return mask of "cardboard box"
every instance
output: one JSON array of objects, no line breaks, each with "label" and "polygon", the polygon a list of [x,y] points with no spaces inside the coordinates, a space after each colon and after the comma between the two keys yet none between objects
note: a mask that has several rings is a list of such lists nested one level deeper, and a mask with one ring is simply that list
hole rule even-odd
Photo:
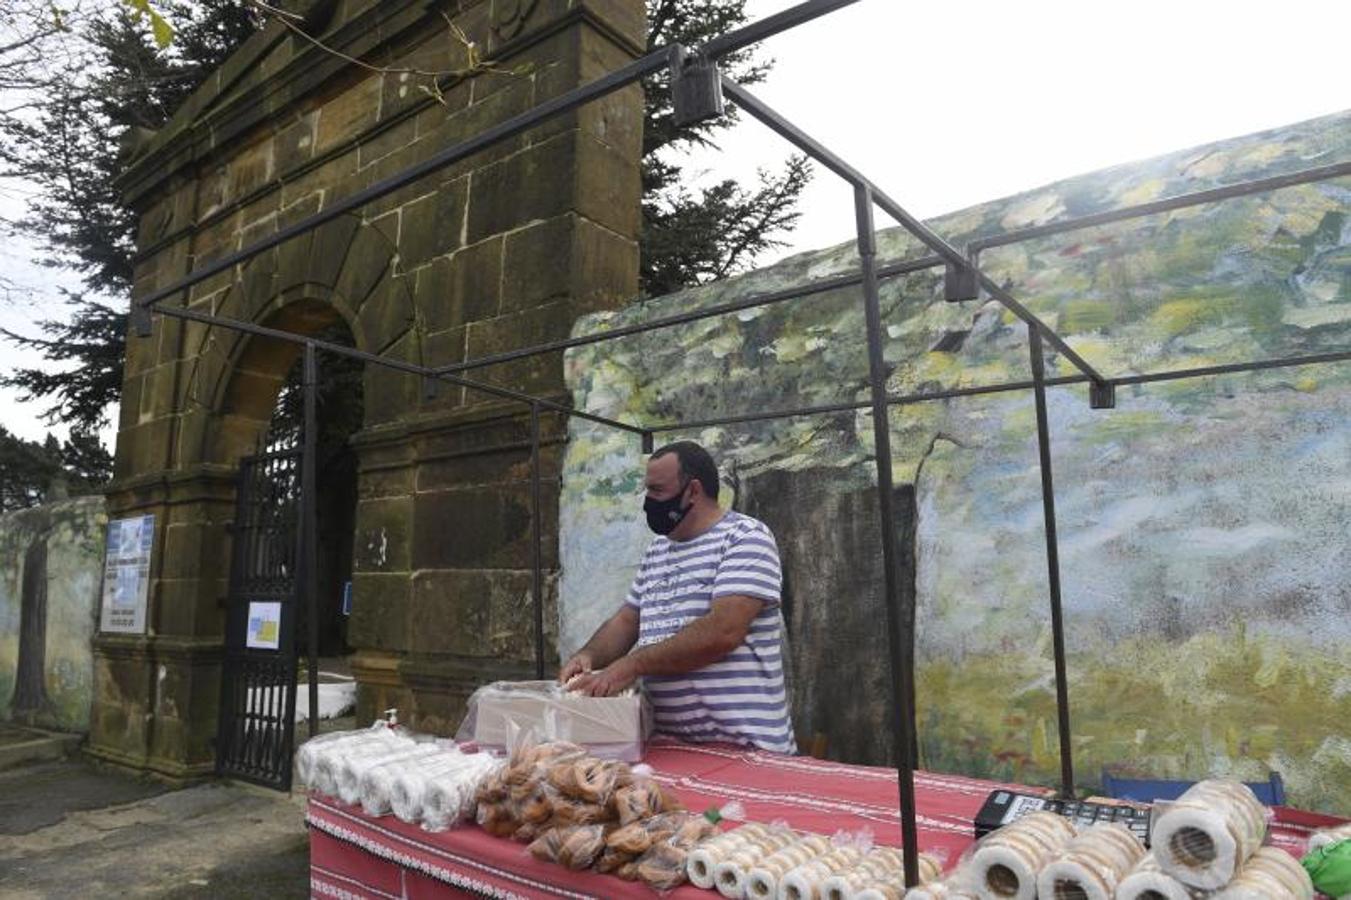
[{"label": "cardboard box", "polygon": [[553,681],[498,682],[479,689],[470,699],[469,711],[456,738],[461,741],[472,740],[489,749],[509,749],[515,745],[559,740],[580,744],[597,756],[634,762],[641,759],[652,730],[652,713],[646,697],[639,693],[617,697],[591,697],[566,693]]}]

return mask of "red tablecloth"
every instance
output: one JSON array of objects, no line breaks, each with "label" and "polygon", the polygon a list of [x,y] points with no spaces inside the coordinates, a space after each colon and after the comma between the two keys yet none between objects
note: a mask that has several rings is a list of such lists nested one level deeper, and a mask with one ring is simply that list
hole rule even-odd
[{"label": "red tablecloth", "polygon": [[[576,873],[531,858],[521,844],[493,837],[473,826],[432,835],[391,817],[371,818],[356,807],[315,795],[310,801],[307,819],[311,827],[311,889],[314,897],[365,898],[407,898],[477,896],[508,898],[596,898],[602,900],[654,897],[647,887],[588,872]],[[692,745],[658,739],[649,749],[647,760],[659,779],[695,811],[739,799],[753,821],[783,820],[798,829],[831,835],[839,829],[871,828],[878,843],[899,846],[898,790],[895,770],[847,765],[716,745]],[[954,862],[972,841],[972,819],[989,792],[1002,786],[1030,793],[1030,788],[956,776],[916,773],[916,800],[920,848]],[[1312,829],[1337,822],[1329,817],[1278,808],[1271,841],[1299,855]],[[671,900],[708,900],[710,893],[687,886],[670,894]]]}]

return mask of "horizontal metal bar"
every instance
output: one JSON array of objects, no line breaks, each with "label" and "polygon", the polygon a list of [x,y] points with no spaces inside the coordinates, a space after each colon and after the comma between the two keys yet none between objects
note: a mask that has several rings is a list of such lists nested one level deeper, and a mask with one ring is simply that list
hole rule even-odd
[{"label": "horizontal metal bar", "polygon": [[992,296],[1026,323],[1033,326],[1071,363],[1095,382],[1105,383],[1104,377],[1065,342],[1055,331],[987,276],[963,254],[894,201],[857,170],[730,78],[723,77],[724,92],[751,115],[853,185],[868,190],[876,204],[948,264],[974,270],[983,288]]},{"label": "horizontal metal bar", "polygon": [[734,53],[751,45],[852,4],[859,0],[810,0],[767,17],[737,30],[710,40],[698,52],[709,59],[715,59]]},{"label": "horizontal metal bar", "polygon": [[[1143,384],[1184,379],[1346,361],[1351,361],[1351,350],[1268,360],[1200,367],[1108,379],[1108,384],[1121,385]],[[865,409],[871,405],[869,400],[856,402],[810,406],[653,426],[649,429],[654,433],[668,433],[786,418],[804,417]],[[888,396],[888,406],[910,405],[925,402],[1035,389],[1035,380],[1025,380],[992,385],[980,385],[939,391]],[[1091,380],[1084,374],[1046,378],[1043,383],[1049,387],[1057,387],[1088,384]]]},{"label": "horizontal metal bar", "polygon": [[399,173],[341,200],[330,207],[253,244],[199,269],[135,302],[149,308],[162,300],[304,233],[354,211],[425,176],[471,156],[501,141],[537,126],[557,115],[612,93],[635,81],[658,72],[667,65],[666,50],[659,49],[597,80],[570,91],[437,153]]},{"label": "horizontal metal bar", "polygon": [[1144,384],[1197,377],[1202,377],[1338,362],[1351,360],[1351,351],[1337,351],[1327,353],[1288,357],[1268,360],[1230,364],[1223,364],[1162,372],[1113,378],[1112,382],[1118,385]]},{"label": "horizontal metal bar", "polygon": [[523,358],[602,342],[702,320],[858,285],[862,282],[859,273],[816,281],[804,286],[751,296],[741,300],[702,309],[655,319],[645,323],[623,326],[594,334],[553,341],[526,348],[489,355],[438,368],[437,372],[456,372],[513,361]]},{"label": "horizontal metal bar", "polygon": [[440,373],[426,367],[394,360],[352,347],[312,338],[291,332],[224,317],[215,316],[179,307],[157,307],[155,313],[229,328],[257,336],[272,338],[302,345],[309,343],[328,352],[413,375],[434,378],[503,399],[511,400],[529,405],[536,404],[545,409],[640,435],[647,433],[644,428],[582,411],[517,391],[486,384],[452,374]]},{"label": "horizontal metal bar", "polygon": [[975,252],[1076,230],[1094,227],[1194,206],[1217,202],[1351,175],[1351,162],[1343,162],[1245,182],[1227,186],[1188,193],[1103,212],[1026,228],[999,235],[973,240],[968,247]]}]

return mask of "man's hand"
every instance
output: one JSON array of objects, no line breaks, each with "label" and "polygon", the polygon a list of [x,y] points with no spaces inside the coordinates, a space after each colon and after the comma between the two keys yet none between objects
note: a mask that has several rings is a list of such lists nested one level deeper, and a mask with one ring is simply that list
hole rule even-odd
[{"label": "man's hand", "polygon": [[592,672],[594,661],[589,651],[582,650],[572,656],[560,669],[558,679],[561,684],[565,684],[575,676]]},{"label": "man's hand", "polygon": [[572,687],[573,691],[589,696],[600,697],[614,696],[633,684],[639,674],[633,656],[624,656],[600,671],[582,675]]}]

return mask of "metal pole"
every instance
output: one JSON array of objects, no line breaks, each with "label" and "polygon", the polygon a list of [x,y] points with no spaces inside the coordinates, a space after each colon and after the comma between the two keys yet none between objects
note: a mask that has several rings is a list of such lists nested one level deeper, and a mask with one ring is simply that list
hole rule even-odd
[{"label": "metal pole", "polygon": [[540,438],[540,405],[532,402],[530,419],[531,437],[531,507],[532,529],[532,590],[535,636],[535,658],[536,678],[543,681],[545,677],[545,649],[542,559],[542,521]]},{"label": "metal pole", "polygon": [[914,621],[915,611],[913,595],[902,599],[898,587],[896,532],[892,503],[893,499],[892,466],[878,281],[872,192],[866,185],[856,185],[857,236],[862,266],[870,374],[870,387],[882,541],[886,609],[892,681],[892,718],[894,726],[906,884],[912,887],[919,883],[914,771],[915,765]]},{"label": "metal pole", "polygon": [[1048,573],[1052,623],[1058,723],[1060,750],[1062,793],[1068,798],[1074,798],[1074,782],[1062,607],[1061,587],[1049,427],[1046,400],[1044,359],[1041,336],[1035,326],[1029,325],[1028,330],[1035,399]]},{"label": "metal pole", "polygon": [[317,439],[317,363],[315,346],[311,341],[304,346],[304,421],[300,500],[302,539],[301,580],[308,623],[307,633],[309,714],[308,727],[310,738],[317,734],[319,708],[318,685],[318,652],[319,630],[317,579],[316,449]]}]

